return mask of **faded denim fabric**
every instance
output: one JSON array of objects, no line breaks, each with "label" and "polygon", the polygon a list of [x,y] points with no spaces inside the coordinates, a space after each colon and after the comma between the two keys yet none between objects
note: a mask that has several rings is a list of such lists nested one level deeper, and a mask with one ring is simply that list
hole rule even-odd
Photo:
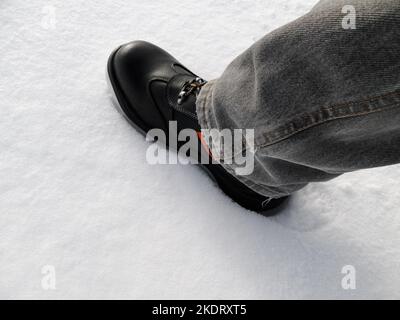
[{"label": "faded denim fabric", "polygon": [[[197,111],[201,127],[205,129],[255,129],[255,169],[251,175],[236,177],[257,192],[275,198],[291,194],[311,182],[327,181],[347,172],[362,169],[400,163],[400,0],[322,0],[308,14],[272,32],[257,42],[232,62],[220,78],[211,81],[203,87],[197,100]],[[342,22],[347,15],[341,11],[345,5],[353,5],[356,11],[356,29],[343,29]],[[234,175],[234,165],[224,164],[225,168]]]}]

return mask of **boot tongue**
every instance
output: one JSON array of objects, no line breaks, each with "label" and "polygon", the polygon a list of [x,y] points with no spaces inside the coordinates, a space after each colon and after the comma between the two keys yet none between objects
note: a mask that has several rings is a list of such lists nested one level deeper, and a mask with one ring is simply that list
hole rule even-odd
[{"label": "boot tongue", "polygon": [[173,109],[179,112],[181,112],[189,116],[197,119],[196,108],[196,98],[194,94],[188,95],[181,104],[178,104],[178,99],[179,95],[186,84],[196,78],[196,77],[192,75],[182,74],[178,74],[172,78],[168,83],[167,88],[167,96],[168,102]]}]

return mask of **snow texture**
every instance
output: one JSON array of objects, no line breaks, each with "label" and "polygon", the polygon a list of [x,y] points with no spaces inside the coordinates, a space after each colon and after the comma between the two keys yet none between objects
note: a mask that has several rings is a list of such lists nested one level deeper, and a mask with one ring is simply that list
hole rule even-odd
[{"label": "snow texture", "polygon": [[[223,299],[356,298],[400,298],[400,165],[352,173],[327,183],[312,184],[296,194],[280,216],[268,218],[246,211],[224,196],[205,174],[196,167],[179,165],[151,166],[145,160],[147,142],[112,108],[105,80],[105,67],[108,56],[115,47],[130,40],[141,39],[153,42],[169,51],[186,65],[207,79],[217,78],[231,60],[264,34],[304,14],[315,4],[316,0],[254,0],[76,1],[2,0],[0,4],[0,75],[0,298],[33,298],[44,299],[83,298]],[[356,290],[343,290],[342,285],[342,267],[350,264],[356,268]],[[42,285],[48,274],[42,274],[46,265],[55,266],[56,290],[46,290]]]}]

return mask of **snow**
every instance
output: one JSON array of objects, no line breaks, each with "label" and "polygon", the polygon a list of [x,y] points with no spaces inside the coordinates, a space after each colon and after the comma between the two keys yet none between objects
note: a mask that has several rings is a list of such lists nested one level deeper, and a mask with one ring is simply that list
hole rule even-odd
[{"label": "snow", "polygon": [[[41,1],[3,0],[0,5],[1,44],[0,85],[0,298],[48,299],[81,298],[225,299],[356,298],[400,298],[400,166],[356,172],[326,183],[313,184],[296,194],[280,216],[268,218],[246,211],[225,197],[204,173],[195,167],[179,165],[151,166],[145,160],[147,142],[111,107],[104,74],[108,54],[119,44],[136,39],[151,41],[169,51],[195,72],[207,79],[217,78],[231,60],[264,34],[304,14],[315,4],[315,0],[261,0],[77,1]],[[342,289],[342,267],[352,264],[356,271],[356,290]],[[47,265],[55,268],[56,289],[44,290],[42,270]]]}]

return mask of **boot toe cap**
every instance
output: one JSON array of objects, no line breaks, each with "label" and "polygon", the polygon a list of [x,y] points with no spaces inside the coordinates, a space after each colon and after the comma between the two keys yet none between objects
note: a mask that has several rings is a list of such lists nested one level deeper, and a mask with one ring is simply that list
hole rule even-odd
[{"label": "boot toe cap", "polygon": [[[175,63],[175,59],[162,49],[150,43],[143,41],[133,41],[118,48],[110,61],[109,72],[113,73],[114,81],[114,91],[119,91],[125,101],[124,109],[131,109],[127,112],[129,118],[134,118],[136,113],[136,118],[141,118],[142,122],[146,124],[147,130],[151,128],[160,128],[164,126],[164,122],[157,109],[151,96],[150,89],[150,83],[155,79],[168,79],[171,75],[170,66]],[[135,121],[138,119],[130,119]]]}]

